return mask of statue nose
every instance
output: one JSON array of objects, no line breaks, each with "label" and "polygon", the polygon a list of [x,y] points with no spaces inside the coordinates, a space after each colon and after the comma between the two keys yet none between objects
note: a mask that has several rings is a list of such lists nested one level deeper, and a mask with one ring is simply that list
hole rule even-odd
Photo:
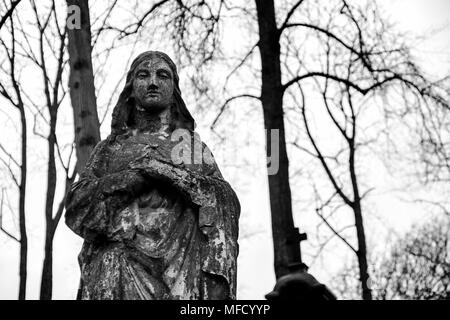
[{"label": "statue nose", "polygon": [[156,75],[150,75],[148,85],[149,89],[156,88],[158,88],[157,80]]},{"label": "statue nose", "polygon": [[156,83],[150,82],[148,86],[148,90],[153,90],[158,89],[158,87]]}]

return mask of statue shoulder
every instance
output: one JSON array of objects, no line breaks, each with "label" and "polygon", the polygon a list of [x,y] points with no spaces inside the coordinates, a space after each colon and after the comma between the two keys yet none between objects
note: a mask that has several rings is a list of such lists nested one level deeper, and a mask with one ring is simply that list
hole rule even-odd
[{"label": "statue shoulder", "polygon": [[109,159],[110,152],[108,146],[108,138],[97,143],[92,151],[83,171],[81,174],[81,177],[98,177],[106,173],[107,160]]},{"label": "statue shoulder", "polygon": [[206,174],[220,179],[223,179],[223,177],[212,152],[208,145],[202,141],[202,153],[203,167]]}]

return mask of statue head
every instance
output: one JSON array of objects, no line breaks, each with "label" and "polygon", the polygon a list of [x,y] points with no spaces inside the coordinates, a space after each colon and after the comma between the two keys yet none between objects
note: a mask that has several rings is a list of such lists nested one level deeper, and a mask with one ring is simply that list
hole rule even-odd
[{"label": "statue head", "polygon": [[142,61],[136,68],[134,72],[134,78],[133,83],[132,96],[136,102],[136,106],[148,113],[155,114],[167,109],[170,108],[173,103],[174,81],[173,73],[169,65],[161,58],[155,55],[153,58]]},{"label": "statue head", "polygon": [[176,67],[170,57],[164,53],[156,51],[147,51],[135,58],[127,74],[125,86],[120,95],[117,103],[113,111],[111,129],[114,136],[125,132],[127,128],[133,125],[136,108],[140,107],[147,112],[157,114],[166,109],[171,107],[172,117],[171,116],[173,129],[183,128],[193,131],[195,127],[195,122],[188,110],[181,96],[181,92],[179,86],[179,78]]}]

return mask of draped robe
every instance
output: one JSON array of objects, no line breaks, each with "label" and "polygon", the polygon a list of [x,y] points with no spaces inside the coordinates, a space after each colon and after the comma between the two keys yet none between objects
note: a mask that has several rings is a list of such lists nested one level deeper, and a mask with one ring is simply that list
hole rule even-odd
[{"label": "draped robe", "polygon": [[172,160],[174,147],[180,147],[180,141],[171,141],[169,137],[155,133],[138,133],[129,129],[125,134],[103,140],[96,146],[79,180],[72,185],[66,199],[66,224],[76,233],[85,239],[79,258],[81,277],[78,299],[211,299],[210,284],[204,279],[212,277],[226,286],[226,298],[234,299],[236,292],[236,261],[238,253],[238,220],[240,212],[240,205],[236,195],[228,183],[223,178],[207,146],[201,142],[201,154],[210,155],[209,161],[182,163]]}]

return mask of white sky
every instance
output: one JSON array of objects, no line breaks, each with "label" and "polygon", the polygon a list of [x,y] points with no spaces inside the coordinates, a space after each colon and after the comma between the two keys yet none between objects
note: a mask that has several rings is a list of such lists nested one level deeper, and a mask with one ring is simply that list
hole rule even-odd
[{"label": "white sky", "polygon": [[[273,263],[267,181],[264,164],[257,155],[264,155],[263,144],[250,146],[246,156],[251,165],[244,174],[241,169],[234,169],[221,154],[221,150],[211,148],[222,168],[224,174],[236,189],[242,206],[240,235],[251,235],[240,240],[240,253],[238,263],[238,299],[260,299],[273,288],[274,282]],[[395,0],[380,2],[385,6],[400,29],[410,32],[412,36],[425,34],[433,30],[443,29],[425,41],[414,44],[415,51],[424,68],[432,75],[450,74],[450,0]],[[43,206],[43,199],[45,192],[45,178],[40,171],[46,167],[38,155],[31,152],[30,170],[33,170],[28,183],[27,222],[29,241],[27,299],[38,299],[43,256],[44,217]],[[79,278],[79,269],[76,259],[81,247],[82,240],[70,231],[62,221],[58,228],[54,243],[54,299],[75,299]],[[393,193],[377,192],[370,202],[370,210],[395,232],[400,233],[406,231],[415,221],[423,221],[428,218],[421,207],[401,201]],[[0,299],[16,299],[18,292],[18,245],[0,233]],[[336,241],[335,245],[330,246],[323,260],[313,263],[310,271],[320,280],[326,282],[332,272],[344,264],[338,258],[349,257],[344,247]],[[397,176],[392,176],[374,159],[375,174],[371,175],[370,183],[382,190],[386,190],[397,185]],[[0,111],[0,123],[3,127],[0,142],[14,148],[14,140],[16,136],[7,115]],[[375,228],[375,218],[367,219],[369,244],[375,243],[382,247],[383,232],[379,226]],[[311,214],[300,210],[301,205],[293,205],[297,213],[294,218],[310,236],[316,231],[308,223]],[[260,137],[259,141],[264,141],[260,116],[253,126],[260,127],[260,132],[255,131],[253,135]],[[4,222],[9,230],[15,230],[14,221],[10,216],[4,216]],[[308,245],[304,244],[304,259],[307,264],[311,264]],[[107,134],[110,121],[108,117],[102,129],[102,138]],[[419,192],[428,196],[434,196],[437,191],[420,189]],[[61,111],[64,115],[63,119],[72,117],[70,109],[66,108]],[[294,199],[301,198],[301,193],[293,187]],[[211,141],[205,131],[202,137],[209,145]],[[40,144],[37,139],[31,139],[32,143]],[[11,201],[15,202],[16,198],[12,196]],[[244,183],[242,177],[248,178]]]}]

